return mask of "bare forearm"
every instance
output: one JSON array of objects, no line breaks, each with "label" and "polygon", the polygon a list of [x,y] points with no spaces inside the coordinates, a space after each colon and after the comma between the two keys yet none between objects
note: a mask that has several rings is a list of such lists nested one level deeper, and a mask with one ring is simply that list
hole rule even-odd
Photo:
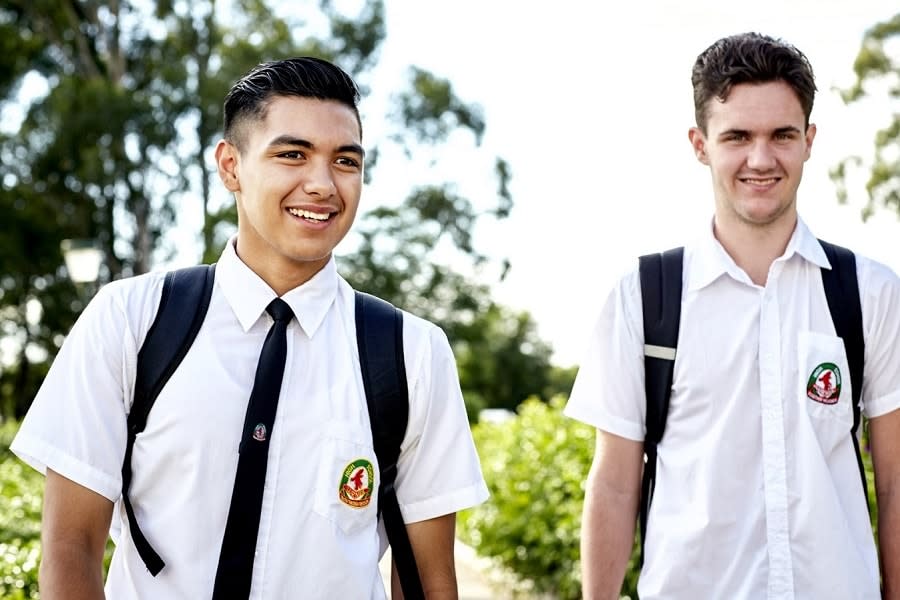
[{"label": "bare forearm", "polygon": [[[458,593],[454,554],[455,536],[455,512],[431,519],[408,524],[406,528],[417,566],[425,598],[429,600],[458,600]],[[396,564],[392,564],[392,597],[402,600],[403,596],[400,587]]]},{"label": "bare forearm", "polygon": [[637,498],[631,495],[621,495],[605,490],[594,490],[586,496],[582,527],[581,558],[583,574],[583,592],[585,600],[618,600],[628,562],[633,545]]},{"label": "bare forearm", "polygon": [[884,600],[900,600],[900,490],[894,488],[892,492],[884,492],[878,495],[878,535]]},{"label": "bare forearm", "polygon": [[582,589],[585,600],[618,600],[633,543],[635,522],[640,492],[643,451],[641,443],[598,430],[594,458],[586,483],[581,540]]},{"label": "bare forearm", "polygon": [[[434,571],[424,574],[420,568],[420,579],[422,581],[424,597],[429,600],[458,600],[457,578],[452,562],[438,572]],[[391,599],[396,600],[404,600],[396,565],[392,561],[391,592]]]},{"label": "bare forearm", "polygon": [[883,595],[885,600],[900,600],[900,410],[896,410],[869,421],[869,428],[878,512],[878,533]]},{"label": "bare forearm", "polygon": [[40,591],[42,600],[95,600],[104,599],[102,565],[112,511],[112,501],[48,469],[44,492],[41,541],[43,554],[39,574]]},{"label": "bare forearm", "polygon": [[[424,597],[428,600],[459,600],[458,592],[455,585],[442,588],[423,588]],[[399,584],[394,584],[392,587],[391,600],[404,600],[404,596]]]},{"label": "bare forearm", "polygon": [[42,600],[104,600],[102,568],[81,548],[59,544],[55,546],[45,547],[39,573],[39,583]]}]

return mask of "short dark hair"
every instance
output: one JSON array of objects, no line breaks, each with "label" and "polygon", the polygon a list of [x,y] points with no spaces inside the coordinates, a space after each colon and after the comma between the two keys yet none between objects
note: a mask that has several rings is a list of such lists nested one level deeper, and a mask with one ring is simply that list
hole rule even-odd
[{"label": "short dark hair", "polygon": [[224,106],[224,138],[240,149],[244,140],[240,125],[246,121],[256,121],[264,119],[271,99],[278,96],[296,96],[337,101],[352,109],[362,134],[362,127],[358,107],[360,96],[357,85],[345,71],[330,62],[319,58],[305,56],[261,63],[250,70],[235,83],[225,97]]},{"label": "short dark hair", "polygon": [[693,67],[691,80],[694,92],[695,118],[698,127],[705,132],[708,118],[708,104],[713,98],[725,101],[734,85],[745,83],[763,83],[775,81],[783,81],[790,86],[795,93],[804,111],[807,127],[809,122],[816,90],[812,68],[806,56],[794,46],[781,40],[757,33],[750,32],[726,37],[717,41],[699,55]]}]

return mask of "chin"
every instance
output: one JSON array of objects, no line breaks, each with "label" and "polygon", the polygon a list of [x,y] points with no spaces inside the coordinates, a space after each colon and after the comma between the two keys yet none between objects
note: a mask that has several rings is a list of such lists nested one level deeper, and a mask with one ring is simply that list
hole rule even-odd
[{"label": "chin", "polygon": [[318,263],[326,263],[330,258],[331,252],[323,254],[317,253],[306,253],[289,255],[289,259],[294,263],[298,265],[302,265]]},{"label": "chin", "polygon": [[789,212],[790,207],[781,203],[765,202],[747,202],[741,209],[737,211],[744,221],[759,224],[768,224],[777,221]]}]

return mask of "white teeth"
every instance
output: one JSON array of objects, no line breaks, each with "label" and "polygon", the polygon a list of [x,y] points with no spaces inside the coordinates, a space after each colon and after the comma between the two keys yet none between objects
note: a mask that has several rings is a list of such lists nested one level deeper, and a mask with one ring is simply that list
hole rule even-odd
[{"label": "white teeth", "polygon": [[776,178],[760,179],[752,179],[748,178],[744,180],[745,182],[756,185],[769,185],[774,183],[778,180]]},{"label": "white teeth", "polygon": [[292,215],[318,221],[325,221],[330,217],[330,213],[318,213],[305,210],[301,209],[289,208],[288,210]]}]

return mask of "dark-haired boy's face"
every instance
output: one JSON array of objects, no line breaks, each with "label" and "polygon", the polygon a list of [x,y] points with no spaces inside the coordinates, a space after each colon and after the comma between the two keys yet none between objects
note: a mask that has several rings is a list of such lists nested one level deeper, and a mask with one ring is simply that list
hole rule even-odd
[{"label": "dark-haired boy's face", "polygon": [[364,159],[360,132],[356,116],[352,109],[338,102],[291,96],[280,96],[270,100],[264,120],[243,124],[241,150],[224,140],[216,147],[216,155],[220,175],[227,188],[235,194],[238,211],[237,251],[240,258],[280,294],[309,279],[327,263],[333,250],[344,237],[353,223],[361,195]]},{"label": "dark-haired boy's face", "polygon": [[710,168],[715,196],[717,224],[738,222],[755,226],[767,226],[783,219],[792,220],[796,219],[796,197],[805,161],[809,158],[816,129],[814,125],[806,126],[806,117],[796,93],[783,80],[758,84],[745,83],[733,86],[725,101],[710,99],[706,108],[707,119],[705,132],[696,127],[692,128],[689,135],[698,160]]}]

